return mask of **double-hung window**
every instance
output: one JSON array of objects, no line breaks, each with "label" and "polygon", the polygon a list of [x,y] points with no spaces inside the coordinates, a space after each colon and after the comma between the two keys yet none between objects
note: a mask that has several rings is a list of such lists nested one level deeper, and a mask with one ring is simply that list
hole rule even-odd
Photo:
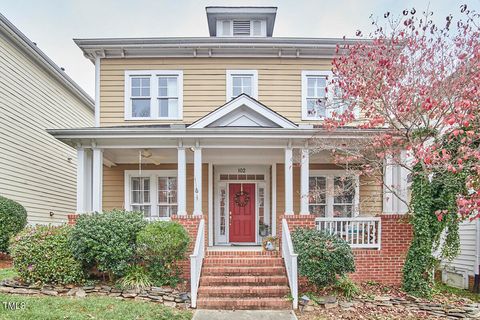
[{"label": "double-hung window", "polygon": [[257,70],[227,70],[226,75],[226,81],[227,85],[226,90],[226,100],[229,101],[233,99],[242,94],[246,94],[253,98],[258,99],[258,74]]},{"label": "double-hung window", "polygon": [[178,120],[182,119],[183,109],[183,72],[176,70],[153,70],[149,71],[125,71],[125,120]]},{"label": "double-hung window", "polygon": [[347,106],[341,99],[339,88],[335,86],[332,80],[332,72],[328,71],[302,71],[302,120],[322,120],[326,118],[332,117],[333,114],[341,114]]},{"label": "double-hung window", "polygon": [[356,216],[358,212],[359,192],[359,176],[348,176],[343,172],[333,170],[323,171],[312,170],[309,180],[310,197],[309,198],[309,209],[311,214],[321,217],[352,217]]},{"label": "double-hung window", "polygon": [[135,170],[125,170],[125,208],[128,210],[138,211],[143,212],[146,219],[167,219],[177,213],[177,172],[174,170],[143,170],[141,173]]}]

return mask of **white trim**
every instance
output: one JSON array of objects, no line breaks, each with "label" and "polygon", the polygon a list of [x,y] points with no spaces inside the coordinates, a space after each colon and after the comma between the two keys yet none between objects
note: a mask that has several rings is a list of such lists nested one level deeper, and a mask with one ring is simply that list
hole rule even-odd
[{"label": "white trim", "polygon": [[252,78],[252,91],[250,96],[256,99],[258,99],[258,71],[256,70],[226,70],[226,100],[227,102],[233,100],[237,97],[233,98],[232,99],[233,93],[233,91],[232,76],[239,75],[251,76]]},{"label": "white trim", "polygon": [[76,213],[82,213],[86,212],[86,204],[87,184],[86,177],[87,173],[86,170],[87,154],[85,148],[78,148],[77,151],[77,198]]},{"label": "white trim", "polygon": [[293,157],[292,148],[288,147],[285,150],[285,158],[284,162],[285,168],[284,166],[285,172],[285,210],[284,214],[287,215],[294,214],[293,205]]},{"label": "white trim", "polygon": [[272,236],[276,236],[276,229],[277,215],[276,208],[277,202],[276,204],[277,198],[277,165],[278,164],[274,163],[271,166],[271,207],[272,213],[271,230]]},{"label": "white trim", "polygon": [[213,174],[213,165],[210,161],[210,163],[208,163],[208,242],[209,246],[213,246],[213,231],[214,233],[213,226],[213,179],[214,181]]},{"label": "white trim", "polygon": [[202,213],[202,156],[202,149],[199,147],[194,147],[194,175],[193,184],[194,208],[193,215],[201,215]]},{"label": "white trim", "polygon": [[94,109],[95,123],[95,127],[100,127],[100,79],[101,59],[99,56],[96,56],[95,61],[95,100]]},{"label": "white trim", "polygon": [[[215,239],[213,245],[221,245],[230,244],[229,239],[229,185],[232,183],[250,183],[255,184],[255,192],[256,198],[255,211],[255,231],[256,235],[255,242],[250,244],[254,245],[259,244],[259,222],[258,199],[258,191],[259,187],[265,188],[264,201],[265,206],[264,211],[265,216],[270,215],[270,184],[269,186],[270,177],[269,166],[261,165],[221,165],[215,166],[215,173],[213,177],[215,183],[214,208],[213,214]],[[224,174],[241,174],[264,175],[264,180],[220,180],[220,175]],[[225,189],[225,208],[226,212],[225,221],[225,235],[220,235],[220,196],[222,187]],[[245,172],[240,173],[240,169],[245,169]]]},{"label": "white trim", "polygon": [[[124,89],[124,120],[183,120],[183,70],[125,70]],[[160,117],[158,114],[158,76],[177,76],[178,104],[178,111],[176,117]],[[150,117],[132,117],[131,94],[131,78],[135,76],[144,77],[150,77]]]},{"label": "white trim", "polygon": [[334,189],[333,180],[334,177],[354,177],[355,181],[355,193],[354,197],[352,217],[355,217],[359,215],[359,185],[360,183],[359,178],[359,174],[355,173],[354,175],[350,174],[343,170],[311,170],[309,176],[310,177],[326,177],[326,193],[327,191],[326,200],[326,210],[325,214],[326,218],[333,217],[333,208],[334,204],[333,200],[333,193],[332,193]]},{"label": "white trim", "polygon": [[301,151],[301,162],[300,164],[301,168],[300,180],[301,185],[300,188],[300,214],[308,215],[310,213],[309,210],[309,149],[303,148]]},{"label": "white trim", "polygon": [[[138,170],[124,170],[124,197],[125,201],[124,206],[126,210],[132,210],[131,199],[130,201],[131,191],[131,186],[130,182],[132,177],[150,177],[150,212],[151,220],[170,220],[170,217],[158,217],[158,177],[176,177],[178,182],[177,170],[141,170],[141,172]],[[177,196],[177,209],[178,207],[178,194]]]},{"label": "white trim", "polygon": [[103,198],[102,194],[103,188],[103,149],[93,148],[92,172],[92,210],[95,212],[102,212],[102,204]]},{"label": "white trim", "polygon": [[331,71],[327,71],[303,70],[301,74],[302,90],[302,120],[312,120],[316,121],[324,119],[324,117],[309,117],[307,113],[307,93],[308,85],[307,80],[308,76],[323,76],[327,78],[327,87],[328,85],[328,80],[330,80],[333,74]]},{"label": "white trim", "polygon": [[294,123],[289,121],[263,105],[253,99],[247,95],[240,95],[240,96],[230,101],[223,106],[217,109],[209,114],[198,120],[187,128],[206,128],[211,124],[227,115],[241,106],[245,106],[251,109],[257,113],[273,122],[282,128],[294,129],[298,128]]},{"label": "white trim", "polygon": [[184,147],[179,147],[177,151],[177,204],[178,202],[177,213],[179,215],[187,215],[186,204],[186,153]]}]

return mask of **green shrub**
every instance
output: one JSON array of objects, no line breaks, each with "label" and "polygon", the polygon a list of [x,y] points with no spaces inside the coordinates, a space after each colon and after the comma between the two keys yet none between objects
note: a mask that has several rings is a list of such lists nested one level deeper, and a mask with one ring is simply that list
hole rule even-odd
[{"label": "green shrub", "polygon": [[10,238],[15,235],[23,229],[27,223],[27,213],[24,207],[18,203],[14,201],[1,196],[0,197],[0,252],[8,252],[8,246]]},{"label": "green shrub", "polygon": [[347,276],[343,276],[336,280],[337,281],[335,285],[335,287],[336,291],[344,297],[349,300],[351,300],[360,294],[360,290],[356,284]]},{"label": "green shrub", "polygon": [[317,286],[324,286],[334,284],[338,277],[343,277],[346,273],[355,271],[354,257],[351,249],[347,242],[340,238],[334,235],[330,235],[315,229],[311,229],[299,228],[292,232],[292,241],[294,245],[294,249],[298,256],[298,260],[299,274],[306,277],[309,282]]},{"label": "green shrub", "polygon": [[95,266],[101,272],[108,273],[110,280],[116,277],[121,277],[126,273],[128,266],[134,262],[136,246],[136,241],[137,233],[144,228],[146,224],[142,213],[136,212],[129,212],[122,210],[114,210],[105,212],[88,215],[81,215],[78,219],[72,233],[70,244],[74,255],[88,270]]},{"label": "green shrub", "polygon": [[129,289],[134,289],[139,290],[144,289],[152,285],[149,275],[143,266],[137,265],[132,265],[128,267],[126,274],[119,282],[122,288]]},{"label": "green shrub", "polygon": [[68,226],[55,227],[51,226],[39,226],[35,227],[27,227],[15,237],[12,239],[10,248],[14,266],[19,275],[25,282],[30,283],[40,282],[43,283],[62,284],[77,283],[82,282],[84,276],[81,265],[74,257],[69,246],[69,238],[72,231],[72,227]]},{"label": "green shrub", "polygon": [[176,222],[157,221],[148,224],[137,236],[137,254],[147,265],[153,283],[158,286],[165,285],[175,285],[180,281],[179,277],[180,271],[176,262],[184,258],[190,242],[189,235],[182,225]]}]

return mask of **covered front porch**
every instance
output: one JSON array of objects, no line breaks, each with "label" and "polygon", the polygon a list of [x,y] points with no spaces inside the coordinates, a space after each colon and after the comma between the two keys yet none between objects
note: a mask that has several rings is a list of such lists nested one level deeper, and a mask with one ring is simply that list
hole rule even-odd
[{"label": "covered front porch", "polygon": [[299,144],[287,139],[283,147],[278,139],[275,145],[260,144],[257,139],[235,145],[223,145],[218,141],[203,139],[187,144],[185,139],[175,141],[178,146],[141,146],[108,145],[98,139],[96,147],[83,147],[78,149],[79,164],[78,173],[78,196],[77,213],[115,209],[137,210],[144,212],[145,218],[150,220],[163,219],[167,220],[174,216],[203,216],[207,223],[207,238],[209,246],[260,245],[266,236],[279,236],[280,217],[284,215],[316,215],[317,227],[340,234],[354,246],[380,246],[377,240],[380,227],[374,216],[382,212],[382,185],[379,177],[353,175],[332,163],[329,153],[310,150],[303,139]]}]

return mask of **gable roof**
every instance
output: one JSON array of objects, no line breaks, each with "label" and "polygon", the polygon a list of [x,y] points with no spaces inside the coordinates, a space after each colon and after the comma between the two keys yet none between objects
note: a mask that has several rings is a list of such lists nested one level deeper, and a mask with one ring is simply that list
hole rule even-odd
[{"label": "gable roof", "polygon": [[93,110],[94,108],[94,100],[72,79],[57,65],[42,51],[4,16],[0,13],[0,34],[6,37],[10,41],[15,44],[18,48],[24,52],[36,63],[62,84],[65,88],[71,92],[89,107]]},{"label": "gable roof", "polygon": [[242,94],[213,111],[191,124],[188,128],[226,127],[251,127],[284,128],[299,128],[296,124],[266,106],[255,99],[246,94]]}]

